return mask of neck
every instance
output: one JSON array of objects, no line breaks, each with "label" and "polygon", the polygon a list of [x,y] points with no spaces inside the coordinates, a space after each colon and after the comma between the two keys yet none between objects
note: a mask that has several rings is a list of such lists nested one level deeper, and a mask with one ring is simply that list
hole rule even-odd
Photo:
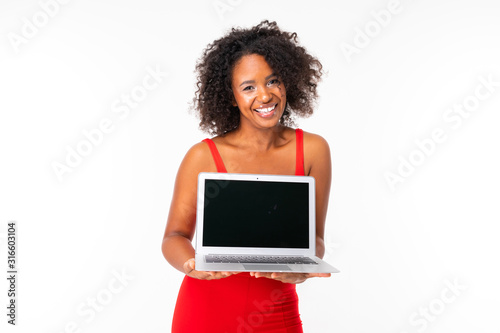
[{"label": "neck", "polygon": [[253,127],[243,126],[240,125],[234,132],[234,138],[239,142],[242,147],[251,147],[259,151],[267,151],[276,146],[278,141],[278,140],[282,138],[282,134],[285,128],[284,126],[280,125],[271,128],[261,129]]}]

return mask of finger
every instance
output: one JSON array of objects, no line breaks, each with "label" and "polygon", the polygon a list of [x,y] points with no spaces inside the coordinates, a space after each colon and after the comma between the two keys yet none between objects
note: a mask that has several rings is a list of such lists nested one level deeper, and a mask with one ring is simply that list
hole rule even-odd
[{"label": "finger", "polygon": [[284,283],[289,283],[296,284],[304,282],[307,278],[307,274],[303,273],[273,273],[273,278],[280,281]]},{"label": "finger", "polygon": [[255,272],[255,277],[258,278],[264,277],[271,278],[272,274],[272,272]]},{"label": "finger", "polygon": [[227,277],[228,276],[223,273],[225,272],[212,272],[214,273],[213,276],[214,279],[219,279]]},{"label": "finger", "polygon": [[287,273],[281,273],[275,272],[271,274],[270,278],[274,279],[275,280],[282,282],[287,282],[291,279],[290,278]]},{"label": "finger", "polygon": [[195,262],[194,258],[191,258],[186,261],[183,268],[186,273],[186,274],[190,274],[195,268]]},{"label": "finger", "polygon": [[198,271],[194,270],[187,274],[187,275],[192,278],[203,280],[207,278],[208,274],[207,276],[206,272]]},{"label": "finger", "polygon": [[229,276],[230,274],[231,276],[230,272],[214,271],[209,273],[211,273],[212,274],[212,278],[215,279],[221,279]]},{"label": "finger", "polygon": [[293,273],[277,272],[273,272],[272,275],[273,279],[275,277],[284,278],[297,277],[295,276],[299,275],[303,273]]},{"label": "finger", "polygon": [[309,272],[308,277],[330,277],[331,275],[331,273],[310,273]]},{"label": "finger", "polygon": [[201,278],[205,280],[211,280],[215,278],[215,273],[213,272],[204,271],[206,272],[202,272]]}]

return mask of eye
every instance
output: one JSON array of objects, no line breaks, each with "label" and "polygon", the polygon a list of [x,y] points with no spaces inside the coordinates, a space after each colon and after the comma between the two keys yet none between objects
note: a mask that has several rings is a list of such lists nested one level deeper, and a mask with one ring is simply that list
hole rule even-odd
[{"label": "eye", "polygon": [[243,90],[243,91],[247,91],[253,89],[253,87],[251,86],[246,86]]},{"label": "eye", "polygon": [[280,79],[275,78],[277,79],[273,79],[268,82],[268,85],[275,85],[280,83],[279,80]]}]

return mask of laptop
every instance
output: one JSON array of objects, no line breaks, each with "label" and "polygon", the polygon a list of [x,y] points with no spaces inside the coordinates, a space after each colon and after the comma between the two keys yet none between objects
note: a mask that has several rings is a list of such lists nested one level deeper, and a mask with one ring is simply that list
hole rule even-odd
[{"label": "laptop", "polygon": [[316,226],[315,221],[315,181],[313,177],[303,176],[221,173],[202,173],[198,177],[197,208],[195,247],[196,251],[195,266],[199,271],[277,272],[335,273],[339,271],[315,255]]}]

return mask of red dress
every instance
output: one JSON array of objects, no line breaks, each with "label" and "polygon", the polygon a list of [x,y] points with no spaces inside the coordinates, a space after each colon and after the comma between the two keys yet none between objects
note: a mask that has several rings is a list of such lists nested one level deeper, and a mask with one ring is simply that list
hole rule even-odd
[{"label": "red dress", "polygon": [[[302,324],[298,310],[298,297],[296,291],[296,285],[266,278],[255,278],[245,271],[222,279],[212,280],[201,280],[185,276],[180,288],[174,312],[172,326],[172,333],[256,333],[261,332],[284,333],[303,333]],[[296,128],[296,175],[304,175],[303,160],[303,135],[302,130]],[[211,139],[203,139],[209,146],[217,167],[217,172],[227,172],[216,147]]]}]

